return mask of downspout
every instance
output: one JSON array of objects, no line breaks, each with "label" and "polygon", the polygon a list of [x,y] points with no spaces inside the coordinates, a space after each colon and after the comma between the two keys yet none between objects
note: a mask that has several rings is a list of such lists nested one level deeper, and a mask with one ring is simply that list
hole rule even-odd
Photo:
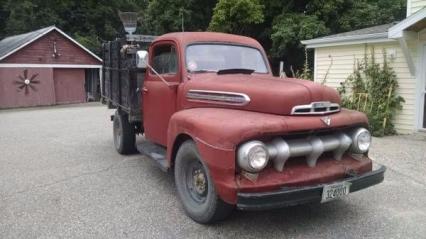
[{"label": "downspout", "polygon": [[414,37],[410,34],[404,31],[399,34],[395,36],[389,36],[389,38],[392,38],[398,41],[406,61],[410,72],[411,76],[416,76],[416,65],[413,59],[412,55],[408,46],[407,41],[408,38],[413,39]]},{"label": "downspout", "polygon": [[408,47],[406,39],[403,34],[403,36],[397,39],[399,43],[405,58],[408,65],[409,70],[412,76],[416,76],[416,66],[413,59],[412,55],[409,48]]}]

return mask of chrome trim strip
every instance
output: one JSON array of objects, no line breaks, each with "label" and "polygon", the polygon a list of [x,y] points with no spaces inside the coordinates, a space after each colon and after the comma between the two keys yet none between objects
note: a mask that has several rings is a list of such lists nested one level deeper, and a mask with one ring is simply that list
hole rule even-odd
[{"label": "chrome trim strip", "polygon": [[242,106],[247,105],[250,101],[250,99],[248,95],[241,93],[221,91],[198,90],[189,90],[186,95],[187,99],[192,102],[211,103],[227,105]]},{"label": "chrome trim strip", "polygon": [[[301,105],[295,106],[292,108],[291,115],[323,115],[333,113],[340,112],[340,105],[336,103],[332,103],[328,101],[322,101],[320,102],[313,102],[309,104],[305,105]],[[317,111],[317,112],[314,110],[319,108],[326,108],[326,110],[324,111]],[[306,112],[296,112],[299,110],[310,110]],[[338,109],[331,110],[331,108],[333,108],[335,107]]]}]

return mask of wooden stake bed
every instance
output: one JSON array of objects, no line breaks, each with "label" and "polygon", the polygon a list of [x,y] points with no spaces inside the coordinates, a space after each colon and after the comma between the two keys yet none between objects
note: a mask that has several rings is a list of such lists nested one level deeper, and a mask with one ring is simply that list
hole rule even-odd
[{"label": "wooden stake bed", "polygon": [[138,41],[131,42],[121,39],[117,39],[117,40],[109,42],[103,44],[102,52],[103,58],[103,64],[101,84],[102,103],[106,104],[110,108],[117,108],[125,112],[129,115],[129,122],[141,122],[142,120],[141,109],[142,101],[140,90],[142,87],[145,74],[145,69],[138,69],[136,66],[136,52],[139,50],[147,49],[151,43],[146,41],[136,42]]}]

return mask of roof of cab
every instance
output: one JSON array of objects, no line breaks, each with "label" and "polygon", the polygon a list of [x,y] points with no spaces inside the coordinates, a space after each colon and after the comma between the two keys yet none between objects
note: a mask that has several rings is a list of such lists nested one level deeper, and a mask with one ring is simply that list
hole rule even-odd
[{"label": "roof of cab", "polygon": [[223,33],[211,32],[177,32],[175,33],[168,33],[161,36],[155,39],[155,41],[166,40],[173,40],[184,46],[194,43],[203,42],[215,42],[234,43],[251,46],[256,48],[263,49],[259,42],[252,38],[243,36]]}]

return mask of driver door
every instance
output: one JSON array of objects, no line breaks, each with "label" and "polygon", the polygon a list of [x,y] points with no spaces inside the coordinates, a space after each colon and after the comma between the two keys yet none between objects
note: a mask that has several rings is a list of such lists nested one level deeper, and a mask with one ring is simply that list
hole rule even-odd
[{"label": "driver door", "polygon": [[150,53],[151,51],[149,62],[158,74],[172,86],[167,85],[161,78],[150,69],[147,72],[147,76],[144,82],[143,93],[143,121],[145,133],[145,138],[155,143],[165,146],[167,145],[167,134],[168,124],[172,114],[176,112],[177,85],[180,81],[179,58],[176,46],[173,42],[165,42],[160,42],[150,47]]}]

